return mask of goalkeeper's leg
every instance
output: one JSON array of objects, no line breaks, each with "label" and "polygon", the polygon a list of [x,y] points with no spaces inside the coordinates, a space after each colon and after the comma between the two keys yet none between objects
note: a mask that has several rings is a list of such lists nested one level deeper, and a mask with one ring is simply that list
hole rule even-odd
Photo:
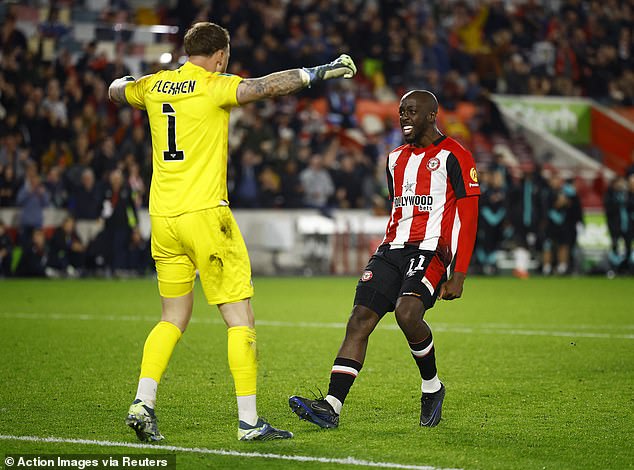
[{"label": "goalkeeper's leg", "polygon": [[148,335],[144,346],[139,385],[136,398],[142,400],[153,409],[156,401],[156,389],[167,367],[175,347],[191,318],[193,301],[193,291],[183,296],[172,298],[162,297],[162,316],[161,320]]},{"label": "goalkeeper's leg", "polygon": [[254,326],[254,317],[252,309],[248,300],[221,304],[218,307],[228,328],[227,332],[228,338],[228,358],[229,366],[234,382],[238,405],[239,420],[251,425],[255,425],[258,419],[256,408],[257,369],[256,348],[256,334]]},{"label": "goalkeeper's leg", "polygon": [[135,430],[139,439],[143,441],[157,441],[163,438],[158,429],[156,417],[154,413],[158,385],[166,369],[175,347],[186,328],[191,317],[193,301],[193,294],[191,291],[186,295],[174,298],[162,297],[162,319],[152,330],[147,337],[144,347],[139,382],[135,399],[129,410],[126,423]]},{"label": "goalkeeper's leg", "polygon": [[292,433],[276,429],[259,419],[256,404],[257,373],[256,336],[254,325],[254,316],[249,299],[236,302],[217,305],[228,328],[228,357],[229,365],[234,381],[237,400],[239,425],[238,432],[238,438],[242,440],[253,440],[284,439],[292,437]]}]

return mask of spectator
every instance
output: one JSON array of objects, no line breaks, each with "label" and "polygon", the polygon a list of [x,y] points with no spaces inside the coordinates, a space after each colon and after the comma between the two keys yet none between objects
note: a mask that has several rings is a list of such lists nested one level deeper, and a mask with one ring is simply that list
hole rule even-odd
[{"label": "spectator", "polygon": [[[76,74],[73,66],[69,64],[69,69],[63,71],[64,75],[69,74],[68,78],[65,83],[63,93],[65,97],[65,101],[69,117],[74,117],[81,113],[83,103],[86,99],[80,80]],[[60,80],[63,80],[63,76]]]},{"label": "spectator", "polygon": [[41,112],[38,112],[37,105],[30,95],[23,105],[21,117],[21,130],[24,144],[30,148],[33,155],[38,159],[48,145],[49,135],[49,122],[42,116]]},{"label": "spectator", "polygon": [[135,160],[140,167],[140,174],[144,181],[149,181],[149,177],[151,176],[152,154],[152,148],[149,141],[144,127],[140,125],[136,125],[132,130],[131,136],[123,141],[120,152],[123,155],[133,154]]},{"label": "spectator", "polygon": [[306,207],[315,208],[326,211],[328,207],[330,197],[334,195],[335,189],[332,179],[329,173],[323,166],[323,161],[321,155],[315,154],[310,159],[309,166],[300,173],[299,178],[303,189],[304,197],[303,202]]},{"label": "spectator", "polygon": [[72,196],[69,208],[71,212],[77,220],[85,220],[94,221],[98,219],[101,215],[103,200],[103,195],[98,184],[96,184],[94,172],[89,167],[83,170],[81,177],[81,186],[76,190]]},{"label": "spectator", "polygon": [[4,277],[8,277],[12,274],[11,270],[12,266],[13,242],[11,238],[7,232],[7,228],[1,218],[0,220],[0,278]]},{"label": "spectator", "polygon": [[117,169],[110,173],[109,184],[106,190],[103,205],[102,216],[105,221],[103,237],[105,241],[107,266],[116,275],[120,274],[127,269],[126,259],[132,231],[137,225],[137,214],[131,196],[131,191],[124,181],[123,173]]},{"label": "spectator", "polygon": [[244,151],[249,150],[257,154],[265,153],[268,154],[272,148],[274,140],[274,135],[271,128],[261,115],[254,116],[254,120],[252,125],[246,134],[242,144]]},{"label": "spectator", "polygon": [[331,89],[327,95],[327,99],[329,107],[327,118],[328,123],[338,129],[347,129],[357,127],[357,123],[355,114],[356,110],[356,98],[349,82],[345,82],[341,81],[331,85]]},{"label": "spectator", "polygon": [[101,181],[106,181],[108,178],[110,173],[118,167],[119,159],[116,150],[114,138],[110,136],[106,136],[103,141],[96,155],[92,165],[97,179]]},{"label": "spectator", "polygon": [[27,176],[24,184],[19,191],[16,200],[18,206],[21,210],[20,217],[20,225],[21,239],[24,243],[28,243],[31,239],[31,235],[34,230],[42,228],[44,215],[43,214],[44,208],[48,206],[50,202],[50,197],[45,187],[42,183],[40,177],[37,173],[34,166],[27,171]]},{"label": "spectator", "polygon": [[336,199],[338,207],[343,208],[356,208],[363,207],[362,194],[365,176],[363,167],[355,164],[354,158],[350,155],[344,155],[341,159],[339,169],[335,172],[334,181],[336,188]]},{"label": "spectator", "polygon": [[50,196],[51,206],[58,208],[66,208],[67,204],[68,194],[66,187],[62,179],[63,168],[59,166],[52,166],[48,172],[44,185]]},{"label": "spectator", "polygon": [[72,161],[72,156],[70,150],[65,142],[61,142],[57,140],[51,140],[48,149],[45,151],[40,160],[41,164],[41,169],[44,174],[47,174],[51,168],[58,165],[64,167],[70,165]]},{"label": "spectator", "polygon": [[93,40],[84,44],[83,52],[79,58],[76,64],[76,70],[80,73],[87,71],[91,66],[96,57],[97,41]]},{"label": "spectator", "polygon": [[528,82],[530,74],[530,68],[520,53],[516,53],[512,55],[510,62],[506,63],[505,68],[505,80],[506,92],[510,94],[515,94],[519,95],[528,94],[529,90]]},{"label": "spectator", "polygon": [[285,164],[281,176],[281,190],[285,208],[298,208],[302,206],[302,198],[303,188],[299,176],[297,160],[288,160]]},{"label": "spectator", "polygon": [[[608,254],[608,258],[612,269],[623,272],[627,267],[627,263],[631,255],[630,220],[628,209],[629,199],[627,180],[621,176],[617,176],[611,182],[604,196],[604,208],[611,241],[611,250]],[[619,245],[622,240],[623,244],[623,250],[620,249]]]},{"label": "spectator", "polygon": [[[127,141],[131,140],[133,132],[133,124],[132,120],[133,112],[130,108],[122,108],[118,110],[116,122],[117,126],[109,133],[113,136],[114,142],[117,148],[117,153],[119,156],[127,154],[123,151],[122,144]],[[120,75],[118,76],[123,76],[128,74]]]},{"label": "spectator", "polygon": [[259,206],[259,189],[258,176],[259,168],[262,162],[262,156],[250,148],[247,148],[242,155],[237,170],[236,186],[235,195],[236,206],[253,208]]},{"label": "spectator", "polygon": [[91,146],[87,132],[83,131],[79,131],[71,151],[73,155],[73,162],[66,170],[66,175],[70,188],[71,192],[77,190],[81,185],[81,181],[82,175],[85,169],[91,168],[94,158],[94,150]]},{"label": "spectator", "polygon": [[259,201],[262,208],[277,208],[282,207],[284,200],[281,191],[281,180],[279,175],[269,166],[265,166],[259,175],[260,191]]},{"label": "spectator", "polygon": [[475,55],[484,52],[487,48],[485,41],[484,30],[489,14],[489,7],[485,4],[480,6],[477,11],[471,11],[466,3],[457,2],[453,10],[453,33],[457,36],[458,44],[457,48],[470,55]]},{"label": "spectator", "polygon": [[131,232],[130,241],[127,257],[127,268],[130,273],[143,276],[152,263],[152,259],[150,253],[150,247],[148,241],[143,238],[138,227],[134,227]]},{"label": "spectator", "polygon": [[547,276],[553,272],[553,262],[557,262],[556,269],[556,273],[560,275],[567,274],[569,267],[569,262],[573,240],[571,228],[568,224],[575,218],[573,202],[571,195],[565,188],[562,179],[558,176],[553,176],[549,183],[550,186],[545,208],[546,212],[546,222],[545,237],[543,249],[543,258],[542,273]]},{"label": "spectator", "polygon": [[26,241],[16,270],[16,275],[22,277],[45,277],[49,274],[53,274],[50,270],[47,272],[48,254],[48,248],[46,239],[43,229],[37,228],[31,232],[29,237]]},{"label": "spectator", "polygon": [[297,160],[297,148],[295,140],[295,132],[291,129],[287,127],[284,127],[279,129],[279,137],[274,150],[271,155],[271,160],[274,160],[275,168],[281,169],[288,160]]},{"label": "spectator", "polygon": [[582,205],[573,179],[572,178],[565,181],[562,190],[569,201],[570,205],[565,222],[570,242],[570,252],[568,262],[569,267],[567,272],[579,272],[578,260],[577,243],[579,230],[581,230],[584,224]]},{"label": "spectator", "polygon": [[499,173],[502,178],[502,189],[509,191],[513,185],[513,180],[508,165],[505,160],[507,158],[507,154],[504,148],[498,148],[493,150],[493,161],[490,165],[490,171],[493,173]]},{"label": "spectator", "polygon": [[82,243],[76,230],[74,218],[69,216],[64,219],[60,227],[55,230],[49,242],[49,251],[48,266],[57,272],[65,274],[71,277],[76,277],[81,273],[85,265],[85,253],[86,249],[83,243]]},{"label": "spectator", "polygon": [[17,194],[20,186],[19,183],[15,177],[15,173],[12,165],[8,165],[3,168],[0,165],[0,207],[11,207],[16,205]]},{"label": "spectator", "polygon": [[430,16],[427,21],[428,25],[422,32],[424,47],[424,52],[425,62],[430,69],[435,71],[439,74],[444,75],[450,70],[450,55],[445,41],[441,38],[439,36],[436,23]]},{"label": "spectator", "polygon": [[634,255],[632,255],[632,241],[634,241],[634,175],[630,175],[628,178],[628,213],[629,217],[628,226],[629,226],[628,239],[629,241],[626,240],[626,252],[630,253],[629,259],[626,253],[627,266],[631,274],[634,270]]},{"label": "spectator", "polygon": [[[493,171],[490,177],[490,184],[485,185],[480,201],[480,218],[478,224],[478,241],[476,251],[477,259],[485,274],[493,274],[497,273],[497,252],[504,238],[504,231],[506,226],[507,212],[507,195],[505,189],[505,183],[503,174],[498,171]],[[484,176],[485,172],[480,177],[481,181],[485,180]]]},{"label": "spectator", "polygon": [[15,132],[8,132],[6,136],[2,140],[2,145],[0,148],[0,166],[4,167],[11,166],[15,168],[17,161],[19,157],[18,140]]},{"label": "spectator", "polygon": [[64,36],[69,32],[69,28],[59,20],[59,7],[52,5],[48,10],[48,16],[46,20],[40,24],[40,31],[44,37],[56,38],[60,38]]},{"label": "spectator", "polygon": [[140,209],[145,199],[146,193],[146,187],[140,173],[140,168],[134,159],[133,154],[129,154],[126,158],[127,170],[127,183],[131,190],[132,199],[136,208]]},{"label": "spectator", "polygon": [[6,14],[2,26],[0,33],[0,47],[3,52],[6,53],[10,51],[22,52],[27,50],[27,43],[26,38],[23,32],[16,28],[16,16],[11,12]]},{"label": "spectator", "polygon": [[535,167],[531,165],[525,172],[518,185],[515,186],[509,196],[510,204],[514,209],[511,213],[511,222],[514,230],[515,246],[514,252],[515,258],[515,264],[514,275],[520,278],[527,278],[531,251],[534,255],[541,251],[541,236],[543,229],[544,199],[544,184]]},{"label": "spectator", "polygon": [[61,95],[60,84],[56,78],[48,82],[46,98],[42,101],[42,110],[49,115],[49,120],[55,125],[65,127],[68,123],[68,117],[66,105]]}]

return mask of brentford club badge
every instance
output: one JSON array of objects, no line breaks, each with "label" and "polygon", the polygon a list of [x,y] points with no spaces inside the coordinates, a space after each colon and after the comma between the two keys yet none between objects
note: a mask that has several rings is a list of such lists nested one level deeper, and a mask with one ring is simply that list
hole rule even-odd
[{"label": "brentford club badge", "polygon": [[372,271],[367,270],[365,271],[364,271],[361,277],[361,281],[364,282],[366,282],[372,279],[373,275]]},{"label": "brentford club badge", "polygon": [[427,163],[426,167],[428,170],[433,172],[434,171],[438,169],[440,165],[440,161],[438,158],[434,157],[432,157]]}]

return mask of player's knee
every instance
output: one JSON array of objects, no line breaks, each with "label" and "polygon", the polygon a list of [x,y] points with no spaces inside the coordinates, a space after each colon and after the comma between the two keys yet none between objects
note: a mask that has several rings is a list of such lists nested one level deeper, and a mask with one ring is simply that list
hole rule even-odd
[{"label": "player's knee", "polygon": [[162,313],[161,318],[162,320],[173,324],[179,328],[184,333],[187,327],[191,317],[193,302],[193,295],[191,292],[188,294],[180,297],[170,298],[162,297]]},{"label": "player's knee", "polygon": [[406,296],[408,297],[401,297],[397,303],[395,310],[395,317],[400,328],[405,331],[420,326],[425,309],[423,304],[418,298]]},{"label": "player's knee", "polygon": [[379,316],[367,307],[356,305],[353,310],[348,321],[346,334],[349,336],[354,336],[367,337],[372,332],[379,320]]},{"label": "player's knee", "polygon": [[176,316],[162,315],[161,321],[167,322],[170,323],[175,326],[183,333],[185,332],[188,325],[188,321],[182,318]]}]

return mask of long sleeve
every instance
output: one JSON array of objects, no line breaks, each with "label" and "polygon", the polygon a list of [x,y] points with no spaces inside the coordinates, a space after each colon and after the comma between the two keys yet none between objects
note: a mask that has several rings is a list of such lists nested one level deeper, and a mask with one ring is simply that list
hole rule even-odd
[{"label": "long sleeve", "polygon": [[466,274],[469,266],[476,238],[478,214],[478,197],[472,196],[461,198],[457,200],[457,209],[461,224],[458,239],[456,257],[455,271]]}]

